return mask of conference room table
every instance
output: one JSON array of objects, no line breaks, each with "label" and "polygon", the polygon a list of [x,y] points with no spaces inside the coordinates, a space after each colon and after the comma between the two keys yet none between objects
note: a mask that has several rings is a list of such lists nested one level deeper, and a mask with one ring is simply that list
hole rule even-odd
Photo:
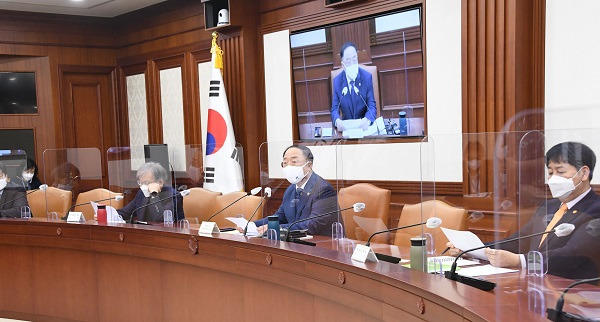
[{"label": "conference room table", "polygon": [[[317,247],[223,233],[200,237],[197,230],[157,225],[108,224],[100,225],[93,221],[77,224],[34,218],[31,219],[0,219],[0,317],[29,320],[132,321],[235,321],[367,321],[371,320],[404,321],[420,320],[467,321],[545,321],[545,307],[553,307],[560,292],[573,281],[553,276],[532,277],[520,272],[485,277],[499,284],[493,291],[483,291],[446,279],[442,275],[428,274],[391,263],[358,262],[351,259],[351,243],[332,240],[326,237],[314,237]],[[596,286],[584,285],[577,289],[600,291]],[[579,313],[567,298],[566,310]],[[377,252],[393,248],[387,245],[375,245]],[[407,255],[407,251],[399,249],[400,254]]]}]

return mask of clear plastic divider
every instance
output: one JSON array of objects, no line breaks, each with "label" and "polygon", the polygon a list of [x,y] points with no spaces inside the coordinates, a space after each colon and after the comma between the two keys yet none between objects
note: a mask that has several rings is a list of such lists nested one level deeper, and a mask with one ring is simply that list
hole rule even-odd
[{"label": "clear plastic divider", "polygon": [[[101,199],[89,199],[90,193],[92,191],[103,188],[103,180],[102,157],[100,151],[96,148],[69,148],[65,149],[48,149],[43,152],[44,180],[49,186],[44,192],[45,198],[45,214],[55,212],[62,218],[66,218],[69,211],[73,211],[74,207],[79,204],[85,204],[92,200],[106,199],[109,195],[104,195],[101,191],[96,197]],[[86,220],[93,220],[93,210],[82,206],[79,211],[84,211],[84,216]],[[81,200],[77,199],[83,195]]]},{"label": "clear plastic divider", "polygon": [[169,225],[174,225],[174,222],[184,219],[183,200],[183,193],[172,186],[177,186],[177,181],[173,179],[173,173],[184,172],[180,168],[176,156],[163,146],[157,146],[149,149],[147,145],[138,147],[112,147],[107,151],[109,188],[111,192],[123,194],[122,207],[116,211],[127,223],[133,222],[141,224],[164,225],[165,221],[164,214],[166,210],[171,211],[173,223],[169,220]]}]

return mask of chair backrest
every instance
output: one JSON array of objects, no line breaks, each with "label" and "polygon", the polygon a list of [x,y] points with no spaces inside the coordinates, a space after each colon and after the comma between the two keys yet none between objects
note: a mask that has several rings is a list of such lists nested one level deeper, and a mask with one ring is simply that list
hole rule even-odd
[{"label": "chair backrest", "polygon": [[[365,218],[380,219],[387,228],[388,222],[388,216],[391,193],[390,190],[380,188],[374,185],[367,183],[360,183],[340,189],[338,196],[338,201],[341,209],[350,207],[357,202],[361,202],[365,203],[365,208],[362,212],[356,213],[351,210],[343,211],[342,213],[345,229],[346,236],[351,239],[366,241],[370,235],[369,231],[376,229],[374,224],[373,226],[361,228],[355,221],[354,216],[357,216]],[[374,237],[371,241],[379,243],[388,243],[388,234],[382,234]]]},{"label": "chair backrest", "polygon": [[[73,211],[79,212],[83,212],[86,220],[90,220],[94,219],[94,212],[93,208],[89,202],[99,200],[111,198],[123,194],[113,192],[109,190],[102,188],[98,188],[86,192],[80,193],[77,197],[76,204],[81,204],[86,203],[85,205],[79,206],[74,207]],[[100,204],[109,205],[116,209],[119,209],[123,207],[123,199],[117,201],[113,199],[113,200],[98,202]]]},{"label": "chair backrest", "polygon": [[[66,214],[72,203],[72,191],[63,190],[53,187],[49,187],[44,191],[38,190],[26,196],[27,198],[31,212],[36,217],[46,217],[46,211],[51,212],[57,212],[60,218]],[[48,209],[46,209],[46,198],[47,202]]]},{"label": "chair backrest", "polygon": [[[359,64],[359,67],[370,73],[372,76],[373,88],[375,103],[376,103],[377,117],[381,116],[380,115],[380,111],[382,108],[380,104],[380,100],[378,80],[378,74],[377,67],[375,66]],[[335,77],[341,73],[345,69],[339,68],[331,71],[331,77],[330,81],[331,83],[331,87],[333,90],[333,81]]]},{"label": "chair backrest", "polygon": [[212,215],[215,207],[216,198],[222,194],[219,192],[215,192],[199,187],[189,189],[191,193],[183,199],[183,208],[186,219],[187,219],[192,223],[193,218],[197,218],[199,224],[200,223]]},{"label": "chair backrest", "polygon": [[[257,196],[247,196],[225,210],[215,217],[214,217],[212,221],[216,222],[219,227],[236,227],[233,223],[226,219],[226,217],[234,217],[241,214],[248,220],[260,202],[261,197]],[[246,194],[246,192],[233,192],[223,195],[217,196],[214,205],[212,212],[213,214],[227,206],[239,198]],[[252,221],[262,218],[262,204]]]},{"label": "chair backrest", "polygon": [[[430,200],[422,203],[411,205],[406,205],[403,207],[399,222],[398,227],[417,223],[424,219],[436,216],[441,219],[443,223],[439,226],[456,230],[467,230],[468,213],[465,209],[451,206],[440,200]],[[419,236],[423,233],[430,233],[433,237],[435,248],[439,251],[445,248],[448,240],[443,232],[438,228],[431,229],[424,226],[418,226],[397,231],[395,237],[394,244],[400,246],[410,246],[410,238]]]}]

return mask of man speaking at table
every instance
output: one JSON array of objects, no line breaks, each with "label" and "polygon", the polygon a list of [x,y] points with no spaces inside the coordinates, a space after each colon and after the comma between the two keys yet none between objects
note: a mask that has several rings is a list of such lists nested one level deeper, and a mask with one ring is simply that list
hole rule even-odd
[{"label": "man speaking at table", "polygon": [[[312,171],[314,157],[310,149],[304,146],[292,145],[284,151],[282,165],[285,176],[291,184],[284,193],[282,204],[274,215],[278,215],[281,227],[286,228],[294,221],[334,211],[338,208],[336,192],[329,182]],[[309,235],[331,236],[332,224],[343,220],[335,213],[299,223],[291,229],[306,229]],[[259,233],[263,233],[267,228],[267,218],[255,221]]]},{"label": "man speaking at table", "polygon": [[[575,225],[575,231],[566,237],[559,237],[554,234],[547,234],[498,245],[497,249],[486,248],[485,252],[491,264],[498,267],[526,267],[524,254],[532,250],[539,251],[546,260],[548,274],[574,279],[598,277],[600,270],[600,249],[597,245],[600,241],[600,236],[587,231],[588,225],[591,221],[600,217],[600,198],[591,188],[590,182],[592,178],[596,160],[594,152],[586,145],[576,142],[563,142],[552,147],[546,154],[546,162],[549,178],[547,183],[554,199],[548,201],[539,207],[530,221],[518,232],[508,238],[513,238],[550,230],[563,223],[569,223]],[[452,244],[448,243],[451,255],[457,255],[460,250],[454,249]]]},{"label": "man speaking at table", "polygon": [[341,48],[340,52],[341,60],[344,70],[333,79],[333,87],[331,113],[333,125],[341,132],[345,129],[341,120],[356,119],[360,119],[361,123],[360,125],[361,129],[365,130],[375,121],[377,113],[374,95],[372,75],[368,72],[358,66],[358,62],[357,49],[355,44],[351,42],[347,42]]}]

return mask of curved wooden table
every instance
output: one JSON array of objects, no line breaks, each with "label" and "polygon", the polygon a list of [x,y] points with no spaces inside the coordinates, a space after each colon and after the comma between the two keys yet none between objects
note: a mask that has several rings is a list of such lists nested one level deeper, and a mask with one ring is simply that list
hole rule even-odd
[{"label": "curved wooden table", "polygon": [[[319,241],[321,248],[224,234],[214,237],[197,236],[197,231],[166,227],[137,225],[99,226],[94,223],[70,224],[40,220],[0,220],[0,317],[41,320],[132,321],[136,320],[205,321],[253,320],[262,321],[312,321],[425,320],[462,321],[496,320],[500,321],[537,320],[543,321],[546,317],[532,312],[541,308],[530,308],[530,290],[532,286],[547,287],[548,277],[536,282],[515,273],[500,277],[495,291],[486,292],[453,282],[438,275],[431,275],[386,263],[359,263],[351,260],[348,252],[331,250],[339,248],[336,242],[325,240]],[[571,281],[553,278],[552,284],[560,289]],[[557,297],[551,294],[542,301],[552,307]]]}]

